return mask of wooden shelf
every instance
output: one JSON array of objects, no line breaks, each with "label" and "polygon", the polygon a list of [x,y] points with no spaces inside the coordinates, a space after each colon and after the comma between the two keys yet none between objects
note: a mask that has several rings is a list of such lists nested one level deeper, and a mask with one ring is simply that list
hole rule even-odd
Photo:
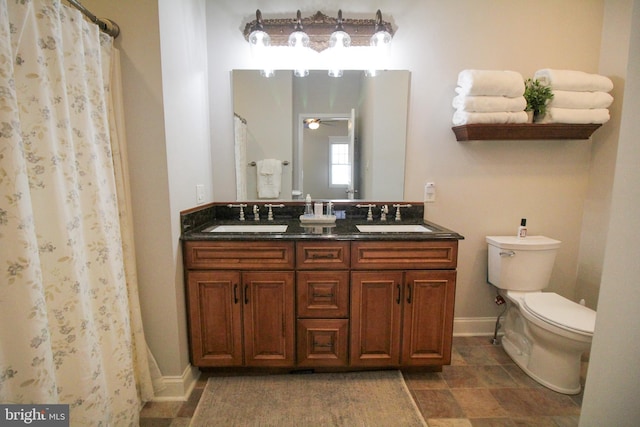
[{"label": "wooden shelf", "polygon": [[576,140],[589,139],[594,132],[602,125],[600,124],[551,124],[528,123],[524,124],[471,124],[456,126],[452,127],[458,141],[483,140],[549,140],[553,139]]}]

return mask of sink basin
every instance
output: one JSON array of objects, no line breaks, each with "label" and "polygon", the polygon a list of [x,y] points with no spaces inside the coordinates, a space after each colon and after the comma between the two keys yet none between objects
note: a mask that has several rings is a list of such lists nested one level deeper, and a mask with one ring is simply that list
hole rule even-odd
[{"label": "sink basin", "polygon": [[245,224],[241,225],[221,225],[210,228],[203,230],[204,232],[223,233],[281,233],[286,231],[288,226],[286,225],[278,225],[274,224],[264,225],[254,225]]},{"label": "sink basin", "polygon": [[383,224],[381,225],[356,225],[356,226],[360,232],[375,233],[385,233],[389,232],[406,233],[419,233],[432,232],[432,230],[428,228],[418,224],[395,224],[391,225]]}]

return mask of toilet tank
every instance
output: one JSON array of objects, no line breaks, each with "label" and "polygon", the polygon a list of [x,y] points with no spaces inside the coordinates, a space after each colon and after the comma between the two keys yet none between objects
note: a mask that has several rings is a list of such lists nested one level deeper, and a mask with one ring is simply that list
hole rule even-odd
[{"label": "toilet tank", "polygon": [[529,236],[525,238],[518,238],[514,236],[487,236],[486,240],[488,244],[488,282],[500,289],[522,291],[535,291],[547,288],[557,252],[561,242],[544,236]]}]

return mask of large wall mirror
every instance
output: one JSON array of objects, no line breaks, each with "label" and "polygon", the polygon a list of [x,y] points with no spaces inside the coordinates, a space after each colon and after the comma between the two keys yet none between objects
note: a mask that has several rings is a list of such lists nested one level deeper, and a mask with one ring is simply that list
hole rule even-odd
[{"label": "large wall mirror", "polygon": [[288,200],[302,198],[308,193],[315,199],[402,200],[404,192],[404,172],[410,72],[401,70],[384,71],[369,77],[364,71],[344,70],[342,78],[329,77],[326,70],[313,70],[304,78],[295,77],[292,71],[276,71],[275,76],[266,78],[257,70],[233,70],[232,76],[235,129],[235,156],[237,200]]}]

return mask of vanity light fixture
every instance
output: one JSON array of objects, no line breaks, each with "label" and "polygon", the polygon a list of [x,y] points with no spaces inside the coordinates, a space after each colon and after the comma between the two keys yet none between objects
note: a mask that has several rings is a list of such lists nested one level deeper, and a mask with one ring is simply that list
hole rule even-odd
[{"label": "vanity light fixture", "polygon": [[343,73],[342,69],[337,68],[341,61],[341,55],[344,54],[346,48],[351,47],[351,37],[344,30],[342,14],[341,10],[338,11],[337,24],[335,30],[331,35],[329,41],[329,49],[331,49],[333,66],[335,68],[329,68],[328,75],[332,77],[341,77]]},{"label": "vanity light fixture", "polygon": [[[268,61],[266,48],[271,45],[271,39],[268,33],[264,31],[261,12],[257,9],[256,14],[256,19],[250,29],[248,40],[252,56],[262,63],[266,64]],[[266,77],[272,77],[274,74],[274,70],[268,67],[263,67],[260,74]]]},{"label": "vanity light fixture", "polygon": [[[382,14],[380,10],[376,11],[375,19],[342,19],[342,10],[338,11],[337,18],[330,17],[319,11],[315,14],[302,19],[300,10],[297,11],[296,19],[263,19],[260,10],[256,10],[256,20],[246,24],[243,33],[246,40],[251,44],[256,46],[260,43],[261,49],[256,49],[259,55],[269,50],[269,46],[274,47],[287,46],[295,50],[295,75],[300,76],[308,75],[308,61],[310,50],[321,52],[329,48],[326,57],[330,59],[329,74],[336,76],[341,75],[341,60],[349,54],[347,50],[351,47],[370,47],[375,49],[373,56],[383,56],[388,55],[388,51],[393,35],[393,30],[390,23],[382,20]],[[269,63],[263,58],[263,63]]]},{"label": "vanity light fixture", "polygon": [[304,32],[302,22],[300,9],[299,11],[298,9],[296,22],[294,30],[289,36],[288,41],[288,45],[293,48],[297,49],[298,63],[303,64],[294,70],[294,74],[298,77],[304,77],[309,74],[309,70],[304,67],[304,57],[306,53],[306,49],[309,48],[310,42],[309,36]]}]

